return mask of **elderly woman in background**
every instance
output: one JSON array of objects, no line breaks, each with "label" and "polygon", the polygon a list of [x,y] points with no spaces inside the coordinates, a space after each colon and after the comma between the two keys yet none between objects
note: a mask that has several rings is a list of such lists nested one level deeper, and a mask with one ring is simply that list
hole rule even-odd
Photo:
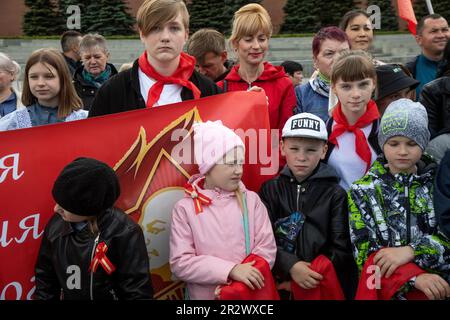
[{"label": "elderly woman in background", "polygon": [[92,102],[99,88],[111,77],[117,73],[117,71],[113,64],[108,63],[109,53],[106,43],[106,39],[102,36],[98,34],[87,34],[82,39],[80,46],[80,50],[81,60],[83,65],[76,70],[74,76],[74,84],[79,97],[82,99],[85,110],[90,110]]},{"label": "elderly woman in background", "polygon": [[316,72],[307,83],[295,88],[295,92],[297,104],[295,113],[309,112],[316,115],[326,122],[329,117],[329,111],[330,81],[332,65],[336,56],[342,51],[348,49],[350,45],[347,35],[337,27],[332,26],[323,28],[315,35],[312,44],[312,49],[314,65]]},{"label": "elderly woman in background", "polygon": [[20,72],[20,68],[19,64],[11,59],[4,53],[0,53],[0,118],[14,111],[19,107],[22,106],[21,101],[21,96],[20,92],[15,91],[12,86],[13,82],[18,78]]}]

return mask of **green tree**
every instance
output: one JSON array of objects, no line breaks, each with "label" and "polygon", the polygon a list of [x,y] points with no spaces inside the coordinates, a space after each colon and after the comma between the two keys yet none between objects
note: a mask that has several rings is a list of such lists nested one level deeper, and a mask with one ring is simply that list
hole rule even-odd
[{"label": "green tree", "polygon": [[341,20],[345,13],[351,10],[356,8],[353,0],[342,0],[340,1],[332,1],[328,2],[324,1],[319,3],[319,11],[320,9],[319,18],[322,27],[331,26],[338,26]]},{"label": "green tree", "polygon": [[123,0],[91,0],[89,4],[85,7],[85,11],[82,15],[82,23],[84,32],[93,32],[101,34],[105,36],[116,35],[130,35],[135,33],[133,26],[136,20],[128,13],[129,9]]},{"label": "green tree", "polygon": [[[426,2],[425,0],[415,0],[413,6],[417,22],[423,17],[429,14],[428,11],[427,7]],[[434,3],[433,3],[434,5],[436,4]],[[434,0],[433,2],[435,2]]]},{"label": "green tree", "polygon": [[398,30],[398,20],[397,13],[394,6],[393,6],[391,1],[389,0],[369,0],[368,6],[374,5],[378,6],[380,9],[381,19],[381,23],[380,27],[382,31],[394,31]]},{"label": "green tree", "polygon": [[433,8],[435,13],[439,14],[445,18],[446,18],[448,22],[450,19],[450,2],[446,0],[445,1],[441,0],[434,0],[433,3]]},{"label": "green tree", "polygon": [[193,0],[187,7],[190,14],[190,30],[192,33],[202,28],[212,28],[217,30],[224,34],[228,35],[231,33],[232,21],[235,12],[241,7],[249,3],[260,3],[261,1],[230,0],[216,1],[218,0]]},{"label": "green tree", "polygon": [[59,35],[61,32],[61,24],[59,23],[61,20],[60,11],[59,13],[57,2],[53,0],[25,0],[25,4],[29,10],[25,13],[23,23],[23,31],[26,35],[30,36],[47,35]]},{"label": "green tree", "polygon": [[87,31],[87,23],[85,23],[85,18],[84,16],[87,11],[86,10],[87,6],[90,4],[91,0],[59,0],[59,4],[60,16],[62,17],[61,26],[63,30],[67,30],[67,20],[71,13],[67,13],[67,8],[72,5],[77,5],[80,9],[80,15],[81,29],[76,31],[80,31],[82,33],[86,33]]},{"label": "green tree", "polygon": [[[446,0],[434,0],[432,1],[434,12],[437,14],[439,14],[448,20],[450,19],[450,2]],[[427,15],[429,15],[429,12],[425,0],[416,0],[413,5],[416,18],[417,21],[419,22],[421,18],[422,18]]]},{"label": "green tree", "polygon": [[320,29],[320,10],[316,1],[292,0],[288,0],[284,8],[285,18],[284,23],[281,29],[281,33],[293,33],[314,32]]},{"label": "green tree", "polygon": [[324,1],[320,2],[311,0],[288,0],[284,8],[285,20],[281,30],[282,33],[293,33],[316,32],[322,27],[331,26],[337,26],[343,15],[348,11],[354,8],[354,0],[330,1],[328,2]]},{"label": "green tree", "polygon": [[188,10],[190,13],[190,30],[194,32],[202,28],[213,28],[223,33],[226,28],[226,24],[231,20],[224,18],[226,11],[224,7],[226,6],[222,3],[217,1],[205,0],[197,0],[188,5]]}]

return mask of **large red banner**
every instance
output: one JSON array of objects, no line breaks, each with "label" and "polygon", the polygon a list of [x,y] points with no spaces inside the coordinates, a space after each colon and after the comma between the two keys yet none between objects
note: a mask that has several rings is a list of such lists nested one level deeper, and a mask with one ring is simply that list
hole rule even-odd
[{"label": "large red banner", "polygon": [[34,291],[34,266],[45,225],[53,214],[54,202],[51,195],[51,190],[54,180],[65,165],[80,156],[91,157],[104,161],[116,170],[120,180],[122,193],[116,204],[142,226],[146,241],[156,299],[177,299],[182,297],[182,282],[172,280],[168,262],[170,217],[174,203],[183,196],[183,187],[188,178],[198,170],[193,162],[192,126],[195,121],[220,120],[227,126],[234,129],[246,142],[246,161],[243,180],[249,188],[255,190],[278,169],[278,152],[273,152],[276,159],[271,160],[270,133],[265,94],[252,92],[234,92],[152,109],[139,110],[96,118],[0,133],[0,299],[31,299]]}]

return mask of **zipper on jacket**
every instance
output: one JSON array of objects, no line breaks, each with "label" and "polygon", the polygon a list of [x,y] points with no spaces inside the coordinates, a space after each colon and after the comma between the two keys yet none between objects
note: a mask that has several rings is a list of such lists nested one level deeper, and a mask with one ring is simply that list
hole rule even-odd
[{"label": "zipper on jacket", "polygon": [[405,187],[405,195],[406,205],[405,203],[406,209],[406,220],[407,236],[406,234],[407,246],[411,241],[411,221],[410,212],[409,193],[409,189],[407,185]]},{"label": "zipper on jacket", "polygon": [[297,200],[296,204],[297,208],[297,212],[299,212],[299,200],[301,188],[301,185],[297,185]]},{"label": "zipper on jacket", "polygon": [[[91,255],[91,264],[94,257],[96,248],[98,244],[100,234],[99,233],[95,239],[94,244]],[[90,296],[91,300],[94,300],[93,293],[93,270],[91,270],[90,279]]]}]

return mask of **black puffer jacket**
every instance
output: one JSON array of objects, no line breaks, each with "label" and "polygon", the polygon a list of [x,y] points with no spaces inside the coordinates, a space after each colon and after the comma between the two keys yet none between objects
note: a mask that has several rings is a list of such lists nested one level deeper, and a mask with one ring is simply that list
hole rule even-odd
[{"label": "black puffer jacket", "polygon": [[[84,79],[82,75],[83,69],[84,69],[82,65],[76,69],[73,78],[74,78],[73,82],[78,95],[82,99],[83,103],[83,108],[89,111],[92,105],[95,96],[99,89],[95,86]],[[111,73],[110,78],[118,73],[117,70],[113,64],[107,63],[107,64],[111,69]]]},{"label": "black puffer jacket", "polygon": [[450,128],[450,76],[445,76],[435,80],[425,85],[422,90],[419,100],[425,107],[427,111],[429,123],[429,128],[432,138],[438,135],[443,130]]},{"label": "black puffer jacket", "polygon": [[279,176],[263,184],[259,193],[268,210],[273,227],[281,219],[289,216],[295,212],[302,212],[305,217],[304,223],[299,232],[296,241],[295,254],[286,251],[280,244],[276,229],[274,231],[278,249],[275,265],[273,270],[276,277],[283,282],[290,279],[289,271],[296,262],[301,261],[311,262],[319,255],[325,255],[332,261],[347,299],[353,298],[357,284],[357,269],[352,255],[348,220],[347,193],[338,185],[339,179],[334,169],[322,162],[318,167],[306,181],[299,184],[288,167],[284,167]]},{"label": "black puffer jacket", "polygon": [[[121,72],[107,81],[100,89],[93,102],[88,117],[92,117],[146,108],[145,101],[140,92],[139,73],[139,69],[138,60],[135,60],[132,68]],[[201,97],[204,97],[217,94],[222,93],[220,88],[208,78],[202,75],[195,70],[189,80],[201,91]],[[192,91],[183,86],[181,93],[181,101],[190,100],[194,98]]]},{"label": "black puffer jacket", "polygon": [[[88,225],[80,231],[75,231],[70,223],[64,221],[59,214],[55,214],[46,226],[35,270],[36,289],[34,299],[41,300],[75,300],[152,299],[153,291],[149,271],[149,261],[143,234],[141,228],[125,214],[121,210],[113,208],[106,211],[103,215],[99,216],[97,222],[99,230],[98,238],[90,231]],[[117,269],[109,276],[100,264],[95,273],[88,271],[90,266],[95,247],[101,242],[105,242],[108,248],[106,256]]]}]

